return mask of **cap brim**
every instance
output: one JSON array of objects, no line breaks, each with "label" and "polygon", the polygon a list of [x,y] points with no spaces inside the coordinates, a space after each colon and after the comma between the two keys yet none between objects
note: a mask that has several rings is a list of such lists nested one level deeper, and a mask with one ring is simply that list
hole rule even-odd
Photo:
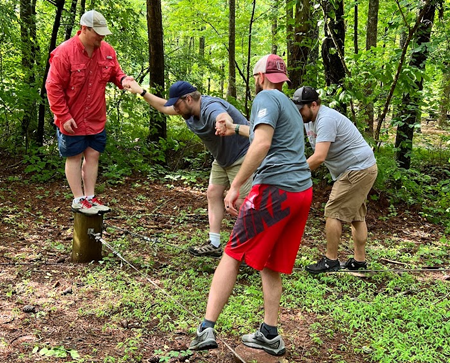
[{"label": "cap brim", "polygon": [[299,104],[294,102],[298,110],[301,110],[305,104]]},{"label": "cap brim", "polygon": [[291,82],[289,78],[283,73],[266,73],[264,74],[269,81],[273,83],[279,83],[286,82],[290,84]]},{"label": "cap brim", "polygon": [[112,33],[109,29],[109,28],[105,26],[106,27],[93,27],[94,30],[97,34],[102,36],[111,35]]},{"label": "cap brim", "polygon": [[172,106],[177,102],[180,97],[173,97],[175,98],[171,98],[163,105],[166,107]]}]

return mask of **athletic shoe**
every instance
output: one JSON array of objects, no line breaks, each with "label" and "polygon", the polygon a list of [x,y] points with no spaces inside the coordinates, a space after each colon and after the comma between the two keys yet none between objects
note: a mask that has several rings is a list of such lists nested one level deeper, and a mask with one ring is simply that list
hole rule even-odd
[{"label": "athletic shoe", "polygon": [[279,356],[285,354],[285,345],[283,340],[280,335],[278,335],[272,339],[266,338],[259,328],[255,333],[243,335],[242,340],[243,344],[247,346],[252,348],[261,349],[270,354],[275,356]]},{"label": "athletic shoe", "polygon": [[188,252],[195,256],[202,257],[217,257],[215,258],[221,257],[223,252],[221,247],[216,247],[209,242],[211,241],[208,241],[208,243],[202,246],[198,247],[190,247],[188,248]]},{"label": "athletic shoe", "polygon": [[334,260],[329,259],[325,256],[323,256],[321,260],[314,264],[309,265],[305,268],[309,273],[316,274],[328,272],[333,271],[338,271],[340,268],[340,263],[338,259]]},{"label": "athletic shoe", "polygon": [[190,344],[189,349],[192,350],[204,350],[213,349],[218,347],[215,336],[215,332],[213,328],[209,327],[210,328],[205,328],[202,332],[201,329],[201,323],[197,329],[196,336],[196,337]]},{"label": "athletic shoe", "polygon": [[102,203],[98,198],[94,196],[93,198],[88,201],[93,205],[91,206],[93,206],[97,208],[99,212],[109,212],[111,209],[107,206]]},{"label": "athletic shoe", "polygon": [[82,213],[88,215],[94,215],[98,214],[99,210],[88,201],[84,198],[83,198],[77,203],[73,202],[72,205],[72,211]]},{"label": "athletic shoe", "polygon": [[341,268],[351,270],[357,270],[362,269],[367,270],[367,264],[365,261],[361,262],[357,261],[353,258],[349,258],[345,263],[341,265]]}]

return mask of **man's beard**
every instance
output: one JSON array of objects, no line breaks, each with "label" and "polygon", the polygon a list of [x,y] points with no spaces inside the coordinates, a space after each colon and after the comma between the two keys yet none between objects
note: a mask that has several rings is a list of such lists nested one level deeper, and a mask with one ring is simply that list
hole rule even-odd
[{"label": "man's beard", "polygon": [[263,90],[263,89],[260,83],[258,82],[260,81],[256,81],[255,84],[255,90],[256,94],[257,94]]}]

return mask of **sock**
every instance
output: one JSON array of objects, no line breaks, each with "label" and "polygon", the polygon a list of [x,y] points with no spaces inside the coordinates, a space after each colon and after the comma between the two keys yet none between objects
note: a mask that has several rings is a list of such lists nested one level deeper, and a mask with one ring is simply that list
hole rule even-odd
[{"label": "sock", "polygon": [[261,326],[260,330],[266,338],[270,340],[274,338],[279,335],[278,334],[277,327],[275,326],[270,326],[265,323],[264,322]]},{"label": "sock", "polygon": [[216,247],[216,248],[220,246],[220,235],[221,234],[217,233],[210,232],[209,234],[209,238],[212,245]]},{"label": "sock", "polygon": [[73,201],[75,203],[79,203],[83,198],[84,200],[84,196],[82,197],[74,198]]},{"label": "sock", "polygon": [[215,324],[215,322],[205,319],[204,319],[201,324],[200,329],[200,331],[202,331],[206,329],[207,328],[214,328]]},{"label": "sock", "polygon": [[89,201],[93,199],[95,195],[89,195],[91,196],[87,196],[86,199]]}]

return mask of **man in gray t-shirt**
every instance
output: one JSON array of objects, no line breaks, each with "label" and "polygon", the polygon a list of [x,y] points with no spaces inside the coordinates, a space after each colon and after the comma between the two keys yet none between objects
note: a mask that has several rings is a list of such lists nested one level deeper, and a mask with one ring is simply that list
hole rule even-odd
[{"label": "man in gray t-shirt", "polygon": [[[225,138],[216,135],[216,122],[220,120],[227,120],[238,125],[248,125],[247,120],[233,105],[219,98],[201,95],[194,86],[185,81],[177,81],[169,88],[169,100],[164,99],[143,90],[136,81],[130,83],[128,90],[141,95],[145,101],[160,112],[170,115],[179,115],[183,117],[189,129],[201,139],[214,158],[212,165],[207,193],[208,204],[209,234],[209,239],[205,245],[189,247],[188,252],[195,256],[221,257],[222,249],[220,245],[220,230],[225,211],[223,199],[225,190],[230,186],[239,170],[249,146],[249,140],[237,135]],[[251,189],[252,178],[250,177],[242,186],[240,190],[240,199],[236,202],[240,205]]]},{"label": "man in gray t-shirt", "polygon": [[354,246],[354,257],[350,259],[342,266],[351,270],[366,269],[365,246],[367,238],[367,226],[365,220],[367,210],[365,203],[367,196],[375,181],[377,174],[377,167],[375,158],[372,150],[353,123],[346,117],[338,112],[321,104],[321,100],[316,90],[307,86],[303,86],[294,93],[293,100],[302,115],[307,136],[314,151],[313,155],[307,159],[310,169],[315,170],[324,162],[335,182],[325,209],[327,249],[326,254],[316,263],[306,267],[307,271],[314,274],[330,271],[335,271],[341,268],[338,258],[338,248],[342,231],[342,222],[351,223]]}]

